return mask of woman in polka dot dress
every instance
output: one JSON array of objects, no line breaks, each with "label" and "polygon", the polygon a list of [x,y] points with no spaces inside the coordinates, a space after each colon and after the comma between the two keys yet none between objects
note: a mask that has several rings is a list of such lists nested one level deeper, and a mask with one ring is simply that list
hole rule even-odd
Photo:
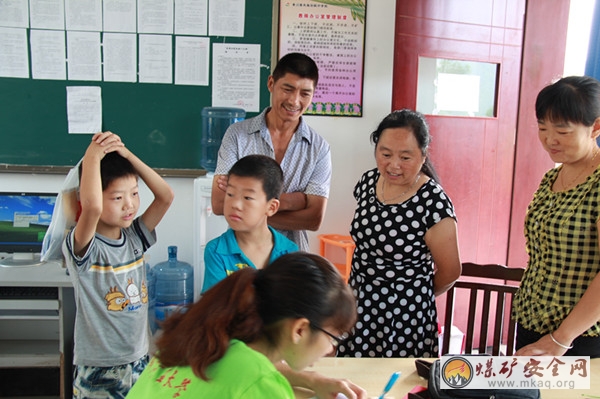
[{"label": "woman in polka dot dress", "polygon": [[349,282],[357,299],[359,317],[352,335],[339,346],[337,355],[348,357],[438,357],[437,316],[435,298],[450,288],[461,272],[455,212],[451,201],[437,182],[437,176],[427,156],[430,137],[427,123],[421,114],[410,110],[392,111],[371,135],[371,140],[375,145],[376,168],[365,172],[353,190],[357,205],[350,231],[356,245]]}]

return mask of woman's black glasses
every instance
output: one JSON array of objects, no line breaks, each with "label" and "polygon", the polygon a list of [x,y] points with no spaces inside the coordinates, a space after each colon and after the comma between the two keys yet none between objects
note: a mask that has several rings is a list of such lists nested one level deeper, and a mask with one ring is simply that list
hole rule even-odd
[{"label": "woman's black glasses", "polygon": [[331,343],[334,347],[338,347],[342,341],[344,341],[347,337],[347,335],[337,336],[331,333],[320,327],[313,324],[313,328],[322,332],[329,336],[331,339]]}]

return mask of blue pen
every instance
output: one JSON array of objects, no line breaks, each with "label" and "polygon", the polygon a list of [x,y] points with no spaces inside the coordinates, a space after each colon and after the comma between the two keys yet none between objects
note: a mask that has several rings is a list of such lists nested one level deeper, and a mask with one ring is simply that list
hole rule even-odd
[{"label": "blue pen", "polygon": [[385,395],[389,392],[401,374],[401,372],[394,372],[390,377],[390,378],[385,387],[382,393],[378,398],[379,399],[383,399]]}]

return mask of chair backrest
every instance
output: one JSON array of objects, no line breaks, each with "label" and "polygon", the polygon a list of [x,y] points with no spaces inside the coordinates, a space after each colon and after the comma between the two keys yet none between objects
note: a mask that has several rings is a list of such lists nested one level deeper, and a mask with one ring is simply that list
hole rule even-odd
[{"label": "chair backrest", "polygon": [[[502,355],[509,356],[514,353],[514,347],[516,323],[510,319],[510,310],[512,306],[513,297],[518,288],[516,283],[520,282],[525,268],[511,268],[500,265],[482,265],[471,263],[463,263],[461,277],[447,293],[447,297],[442,348],[442,354],[447,354],[450,346],[451,328],[453,324],[455,309],[455,297],[459,290],[467,290],[469,294],[469,300],[467,320],[467,330],[465,334],[465,354],[472,354],[475,348],[478,353],[488,353],[488,336],[489,328],[493,327],[493,336],[491,350],[491,354],[497,356]],[[505,326],[507,326],[506,343],[506,351],[501,351],[501,344],[504,336]],[[479,343],[474,345],[474,337],[477,330],[479,331]],[[483,292],[481,306],[478,307],[479,292]],[[473,281],[472,277],[485,278],[485,281]],[[490,321],[490,312],[494,317]],[[478,326],[476,330],[476,321],[479,321]],[[480,320],[477,313],[481,313]],[[506,284],[513,281],[512,285]]]}]

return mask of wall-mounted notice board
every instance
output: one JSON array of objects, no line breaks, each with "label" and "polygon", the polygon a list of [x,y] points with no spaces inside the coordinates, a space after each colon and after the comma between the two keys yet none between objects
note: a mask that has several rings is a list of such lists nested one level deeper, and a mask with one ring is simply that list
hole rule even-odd
[{"label": "wall-mounted notice board", "polygon": [[[91,134],[68,134],[67,115],[66,86],[100,86],[102,94],[102,128],[117,133],[131,150],[149,165],[156,168],[179,169],[200,169],[201,139],[201,109],[206,106],[211,106],[211,86],[194,86],[167,84],[127,83],[27,79],[17,78],[0,78],[0,163],[17,166],[74,166],[83,155],[91,139]],[[231,43],[260,44],[260,65],[271,65],[273,0],[253,0],[246,3],[244,37],[227,37],[211,36],[211,59],[208,65],[212,65],[212,43]],[[260,103],[261,109],[269,105],[270,99],[266,83],[271,69],[260,67]],[[257,113],[247,113],[248,118]],[[213,78],[210,72],[209,81]],[[173,34],[173,49],[175,39]]]}]

